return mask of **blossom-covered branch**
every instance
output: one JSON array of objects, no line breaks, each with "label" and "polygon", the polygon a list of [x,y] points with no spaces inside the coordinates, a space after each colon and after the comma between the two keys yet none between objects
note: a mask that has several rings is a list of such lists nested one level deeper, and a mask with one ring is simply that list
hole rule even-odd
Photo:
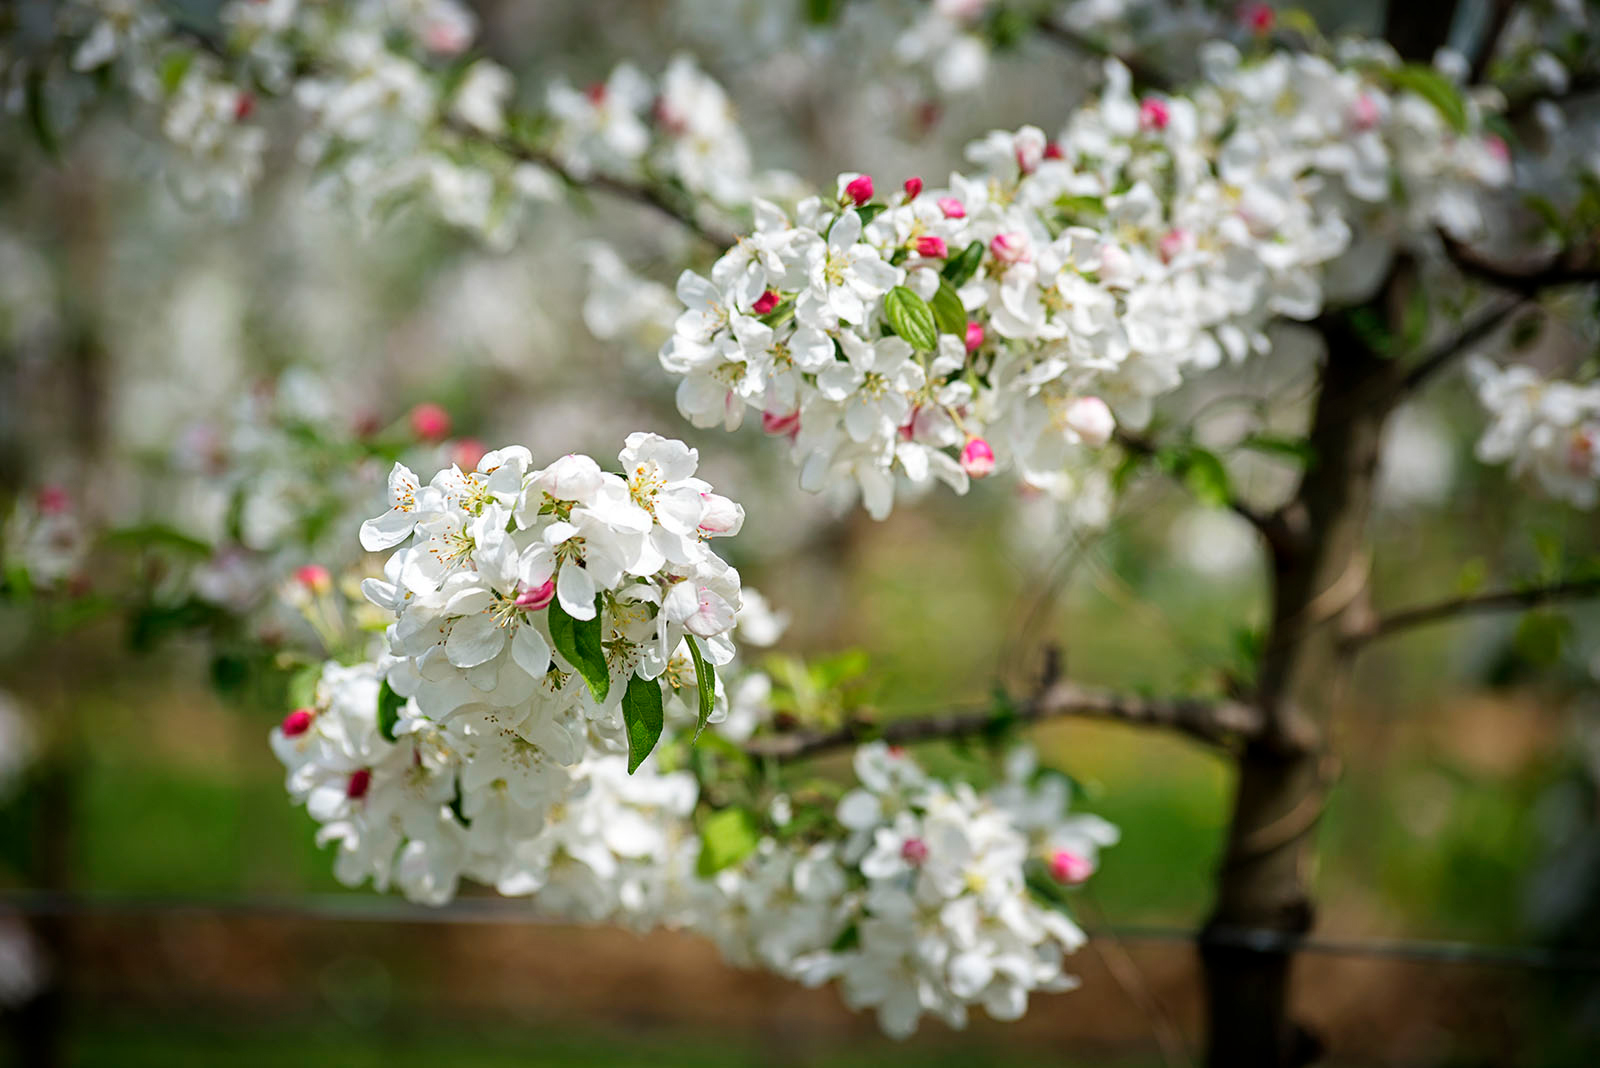
[{"label": "blossom-covered branch", "polygon": [[905,745],[932,740],[978,737],[1004,729],[1067,717],[1096,719],[1172,730],[1210,746],[1226,748],[1259,734],[1263,723],[1259,710],[1244,702],[1225,699],[1147,698],[1087,688],[1061,681],[1017,707],[892,720],[875,729],[852,725],[826,731],[800,731],[758,738],[745,745],[752,755],[788,761],[855,746],[868,736],[892,745]]},{"label": "blossom-covered branch", "polygon": [[1451,620],[1466,615],[1533,608],[1559,602],[1600,597],[1600,578],[1588,578],[1530,587],[1463,596],[1369,618],[1344,636],[1347,645],[1356,646],[1415,627]]}]

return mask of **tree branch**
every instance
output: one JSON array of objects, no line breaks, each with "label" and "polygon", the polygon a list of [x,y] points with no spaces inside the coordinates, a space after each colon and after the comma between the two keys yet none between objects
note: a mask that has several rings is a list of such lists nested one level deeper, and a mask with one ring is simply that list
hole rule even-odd
[{"label": "tree branch", "polygon": [[1071,716],[1170,729],[1212,747],[1227,748],[1237,740],[1247,740],[1262,732],[1262,719],[1257,709],[1240,701],[1222,700],[1146,698],[1113,694],[1062,682],[1053,685],[1009,715],[1000,715],[988,710],[892,720],[875,731],[854,724],[826,731],[799,731],[753,740],[744,747],[750,755],[784,761],[808,757],[874,740],[901,745],[933,740],[980,736],[1005,725],[1027,725]]},{"label": "tree branch", "polygon": [[1542,290],[1560,286],[1600,282],[1600,263],[1596,263],[1595,249],[1570,249],[1564,251],[1542,266],[1529,270],[1517,270],[1488,260],[1467,246],[1441,233],[1447,255],[1462,273],[1485,283],[1529,297],[1535,296]]},{"label": "tree branch", "polygon": [[1529,608],[1551,603],[1600,596],[1600,577],[1562,582],[1546,586],[1463,596],[1399,611],[1386,616],[1374,617],[1344,636],[1344,644],[1351,648],[1357,648],[1373,640],[1414,627],[1445,621],[1464,615]]},{"label": "tree branch", "polygon": [[[1251,508],[1248,504],[1231,497],[1228,501],[1228,508],[1254,526],[1268,543],[1276,549],[1284,540],[1293,536],[1283,517],[1276,513],[1263,513]],[[1155,445],[1146,439],[1119,428],[1114,431],[1114,440],[1125,449],[1134,454],[1147,459],[1154,458],[1158,451]]]},{"label": "tree branch", "polygon": [[1508,21],[1516,6],[1517,0],[1493,0],[1488,17],[1488,22],[1472,63],[1467,83],[1473,85],[1481,82],[1493,58]]},{"label": "tree branch", "polygon": [[1057,22],[1053,16],[1047,13],[1039,17],[1035,24],[1037,31],[1043,36],[1079,53],[1113,59],[1127,67],[1135,82],[1146,87],[1164,92],[1172,89],[1172,80],[1165,72],[1137,55],[1120,53],[1105,44]]},{"label": "tree branch", "polygon": [[1518,298],[1486,310],[1473,319],[1457,334],[1432,348],[1406,372],[1399,385],[1399,395],[1403,397],[1415,392],[1469,349],[1490,336],[1517,310],[1525,304],[1525,300]]}]

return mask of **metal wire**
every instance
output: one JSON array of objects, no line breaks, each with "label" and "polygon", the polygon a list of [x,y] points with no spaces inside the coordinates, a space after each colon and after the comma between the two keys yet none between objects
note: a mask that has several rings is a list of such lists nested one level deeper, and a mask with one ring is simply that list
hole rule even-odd
[{"label": "metal wire", "polygon": [[[244,896],[225,898],[146,897],[133,895],[83,895],[37,890],[0,890],[0,915],[35,918],[134,920],[198,916],[232,918],[267,918],[339,922],[440,925],[507,925],[564,923],[534,914],[526,902],[492,898],[462,898],[438,909],[415,905],[397,899],[360,895]],[[1308,954],[1548,971],[1600,973],[1600,952],[1553,947],[1389,938],[1314,937],[1264,929],[1214,927],[1201,932],[1186,927],[1153,925],[1111,925],[1088,928],[1089,938],[1113,937],[1123,943],[1214,945],[1267,954]]]}]

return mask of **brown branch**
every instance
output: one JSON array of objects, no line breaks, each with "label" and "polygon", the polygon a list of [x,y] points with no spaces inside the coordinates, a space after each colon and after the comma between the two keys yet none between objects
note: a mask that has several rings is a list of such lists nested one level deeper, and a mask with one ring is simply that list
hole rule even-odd
[{"label": "brown branch", "polygon": [[1529,297],[1535,296],[1543,290],[1561,286],[1600,282],[1600,263],[1596,263],[1596,249],[1567,249],[1549,261],[1533,269],[1521,270],[1492,262],[1471,248],[1441,233],[1446,253],[1457,268],[1464,274],[1479,281]]},{"label": "brown branch", "polygon": [[1488,23],[1473,60],[1467,82],[1469,86],[1482,81],[1498,47],[1500,39],[1517,4],[1517,0],[1493,0],[1489,13]]},{"label": "brown branch", "polygon": [[1399,384],[1399,393],[1402,397],[1416,391],[1475,345],[1491,336],[1513,313],[1526,303],[1519,298],[1486,310],[1470,321],[1457,334],[1433,347],[1408,369]]},{"label": "brown branch", "polygon": [[1008,715],[986,710],[893,720],[876,729],[855,724],[824,731],[798,731],[757,739],[744,746],[747,754],[784,761],[808,757],[874,740],[901,745],[936,740],[980,736],[1010,725],[1029,725],[1069,716],[1170,729],[1209,746],[1225,748],[1259,734],[1263,726],[1257,709],[1240,701],[1181,698],[1146,698],[1113,694],[1064,682],[1055,684]]},{"label": "brown branch", "polygon": [[1399,611],[1386,616],[1374,617],[1344,636],[1344,644],[1348,647],[1358,647],[1370,641],[1411,628],[1449,620],[1465,615],[1530,608],[1552,603],[1600,596],[1600,577],[1562,582],[1550,585],[1464,596]]},{"label": "brown branch", "polygon": [[1117,60],[1128,69],[1135,83],[1151,89],[1166,92],[1172,90],[1173,84],[1167,73],[1138,55],[1118,52],[1106,44],[1061,24],[1052,15],[1046,14],[1039,17],[1035,24],[1037,31],[1043,36],[1076,52]]},{"label": "brown branch", "polygon": [[[1276,548],[1293,535],[1283,516],[1277,513],[1261,513],[1240,500],[1230,497],[1227,503],[1228,508],[1254,526],[1271,547]],[[1146,439],[1119,428],[1114,431],[1114,440],[1129,452],[1146,459],[1153,459],[1158,453],[1157,447]]]}]

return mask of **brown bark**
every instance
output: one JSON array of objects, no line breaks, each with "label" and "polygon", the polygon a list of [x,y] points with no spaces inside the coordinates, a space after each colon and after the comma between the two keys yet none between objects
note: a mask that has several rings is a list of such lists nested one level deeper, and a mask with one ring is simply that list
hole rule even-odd
[{"label": "brown bark", "polygon": [[1268,953],[1217,934],[1243,928],[1300,935],[1312,928],[1314,913],[1310,892],[1313,834],[1331,777],[1321,729],[1341,658],[1339,620],[1365,587],[1364,539],[1383,424],[1399,392],[1399,363],[1374,355],[1335,321],[1324,330],[1329,348],[1310,438],[1314,456],[1295,497],[1282,514],[1290,534],[1272,546],[1274,589],[1271,623],[1259,673],[1257,700],[1267,728],[1242,751],[1226,850],[1219,870],[1216,904],[1200,943],[1209,1006],[1207,1063],[1215,1068],[1283,1068],[1310,1063],[1320,1055],[1320,1041],[1292,1019],[1289,1003],[1290,945]]}]

